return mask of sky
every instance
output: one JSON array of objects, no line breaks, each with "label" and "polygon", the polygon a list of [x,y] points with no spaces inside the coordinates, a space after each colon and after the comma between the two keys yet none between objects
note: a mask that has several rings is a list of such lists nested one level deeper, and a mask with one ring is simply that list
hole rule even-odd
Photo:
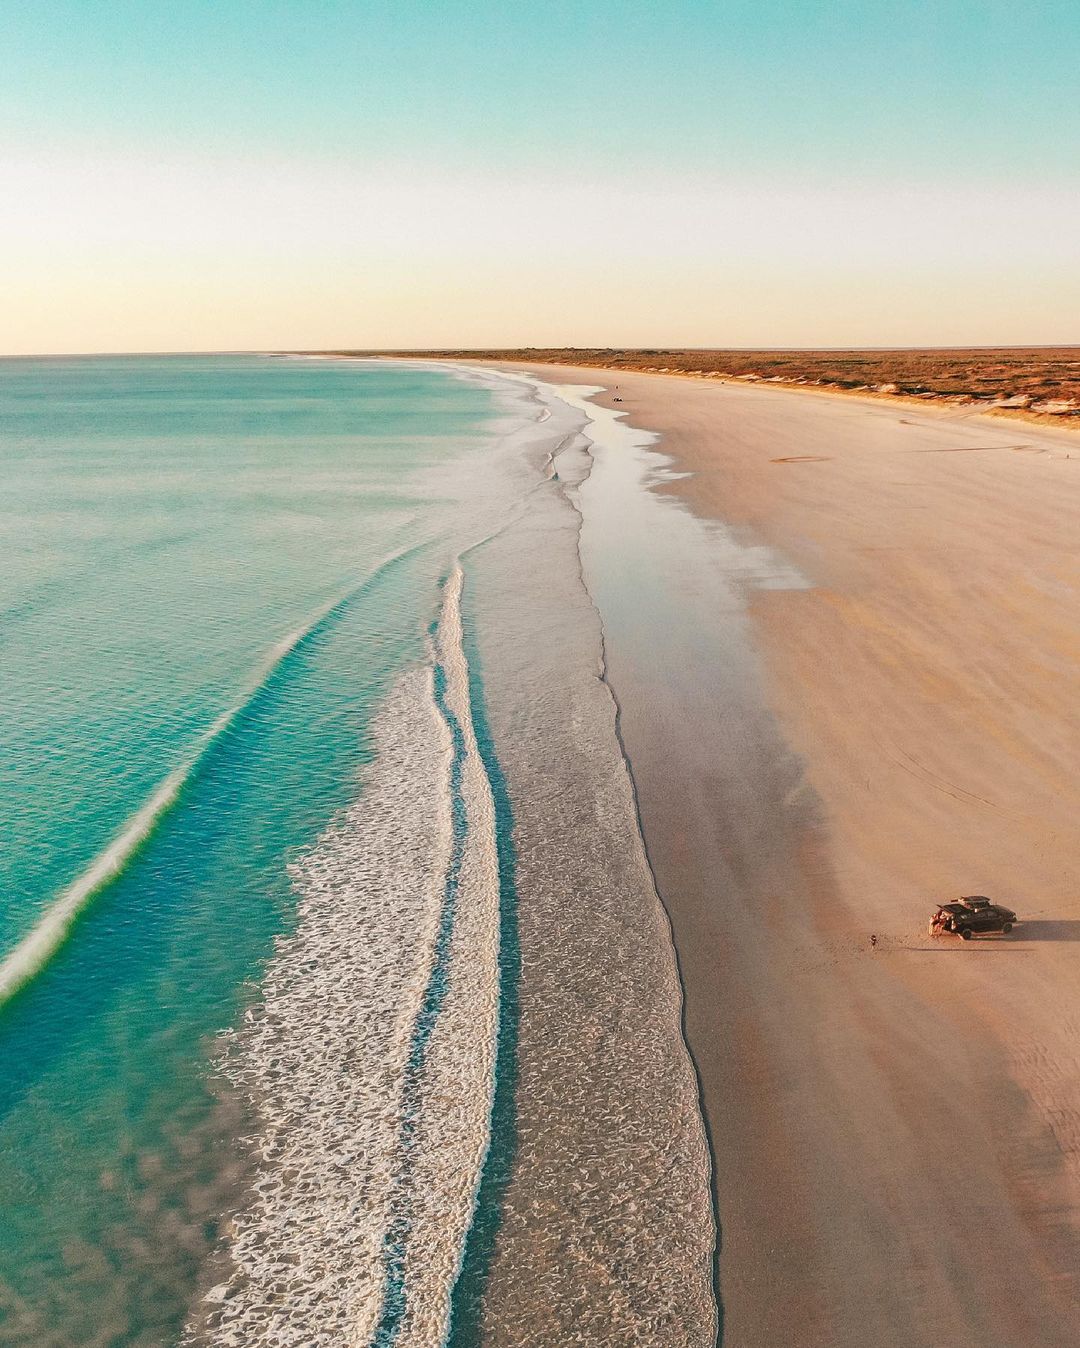
[{"label": "sky", "polygon": [[24,5],[0,4],[0,353],[551,345],[832,346],[1080,343],[1080,4],[1075,0],[575,0],[385,0],[42,0]]}]

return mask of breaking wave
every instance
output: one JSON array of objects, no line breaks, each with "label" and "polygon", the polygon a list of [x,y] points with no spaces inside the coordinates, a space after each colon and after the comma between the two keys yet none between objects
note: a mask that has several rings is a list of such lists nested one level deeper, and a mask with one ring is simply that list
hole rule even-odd
[{"label": "breaking wave", "polygon": [[411,547],[384,560],[369,576],[323,605],[302,624],[274,645],[239,698],[213,721],[183,762],[162,781],[146,802],[128,819],[120,831],[75,880],[55,898],[29,931],[0,962],[0,1007],[44,969],[65,942],[77,918],[99,894],[120,877],[196,774],[210,749],[260,693],[288,657],[316,634],[388,568],[419,550]]},{"label": "breaking wave", "polygon": [[233,1222],[230,1279],[211,1290],[187,1343],[437,1348],[444,1340],[489,1138],[499,1007],[499,886],[495,807],[473,726],[461,621],[462,571],[457,564],[443,585],[441,616],[432,634],[429,665],[403,674],[372,724],[376,754],[359,799],[340,816],[294,872],[300,908],[296,932],[280,941],[263,983],[261,1000],[226,1046],[224,1069],[250,1098],[262,1122],[251,1201]]}]

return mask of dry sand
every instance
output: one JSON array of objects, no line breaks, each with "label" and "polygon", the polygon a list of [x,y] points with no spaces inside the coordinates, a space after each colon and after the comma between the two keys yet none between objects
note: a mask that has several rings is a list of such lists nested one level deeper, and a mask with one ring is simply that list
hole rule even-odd
[{"label": "dry sand", "polygon": [[[1080,577],[1077,566],[1080,448],[1075,438],[975,417],[766,389],[612,371],[533,367],[549,381],[613,385],[632,424],[662,432],[661,447],[694,475],[674,487],[695,512],[724,520],[777,549],[801,569],[813,588],[747,593],[761,666],[761,718],[710,710],[715,671],[701,668],[659,717],[649,707],[666,694],[644,675],[624,679],[625,733],[640,795],[646,842],[673,925],[685,985],[687,1037],[699,1069],[715,1156],[726,1342],[732,1348],[1004,1347],[1080,1344],[1080,863]],[[925,927],[935,902],[963,893],[985,893],[1018,910],[1024,922],[1010,937],[930,940]]]}]

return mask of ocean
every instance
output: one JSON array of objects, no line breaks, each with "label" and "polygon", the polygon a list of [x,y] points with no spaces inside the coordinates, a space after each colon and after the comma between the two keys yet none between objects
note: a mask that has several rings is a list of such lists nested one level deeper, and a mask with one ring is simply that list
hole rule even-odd
[{"label": "ocean", "polygon": [[[619,455],[590,432],[587,407],[530,381],[451,367],[291,358],[174,356],[0,360],[3,567],[0,599],[0,1342],[32,1345],[228,1343],[406,1345],[572,1342],[710,1342],[715,1329],[708,1164],[669,934],[648,867],[604,664],[602,615],[587,585],[588,480],[605,452],[624,489],[647,498],[644,436]],[[617,552],[598,511],[594,547]]]}]

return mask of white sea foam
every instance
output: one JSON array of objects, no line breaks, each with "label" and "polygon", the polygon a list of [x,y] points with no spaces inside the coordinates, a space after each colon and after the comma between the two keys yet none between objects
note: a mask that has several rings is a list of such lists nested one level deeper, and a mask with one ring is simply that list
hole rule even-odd
[{"label": "white sea foam", "polygon": [[[372,725],[376,756],[359,799],[337,820],[294,874],[300,898],[297,930],[281,942],[264,980],[262,1001],[226,1051],[226,1071],[248,1092],[263,1124],[257,1147],[260,1162],[250,1203],[235,1219],[230,1248],[234,1276],[208,1294],[208,1310],[186,1340],[227,1345],[363,1345],[379,1333],[406,1348],[433,1348],[442,1342],[488,1139],[498,1008],[498,877],[493,800],[473,731],[460,616],[461,572],[457,567],[448,582],[432,656],[441,669],[441,708],[431,668],[403,675]],[[397,1271],[388,1264],[388,1234],[400,1233]],[[432,987],[445,974],[445,994],[433,1004]],[[396,1276],[397,1299],[391,1309],[385,1291]],[[437,1012],[425,1037],[421,1030],[433,1006]]]},{"label": "white sea foam", "polygon": [[434,1028],[426,1065],[424,1091],[427,1104],[415,1160],[412,1197],[415,1234],[406,1257],[405,1283],[410,1295],[399,1343],[402,1348],[429,1348],[442,1342],[449,1319],[450,1299],[473,1210],[475,1195],[488,1143],[494,1075],[498,1011],[499,887],[495,810],[490,784],[478,749],[470,706],[468,670],[463,647],[460,603],[463,575],[456,566],[446,586],[446,597],[437,639],[438,657],[446,677],[445,700],[448,711],[457,721],[463,741],[460,788],[467,824],[456,902],[457,914],[449,951],[450,978],[448,995]]}]

